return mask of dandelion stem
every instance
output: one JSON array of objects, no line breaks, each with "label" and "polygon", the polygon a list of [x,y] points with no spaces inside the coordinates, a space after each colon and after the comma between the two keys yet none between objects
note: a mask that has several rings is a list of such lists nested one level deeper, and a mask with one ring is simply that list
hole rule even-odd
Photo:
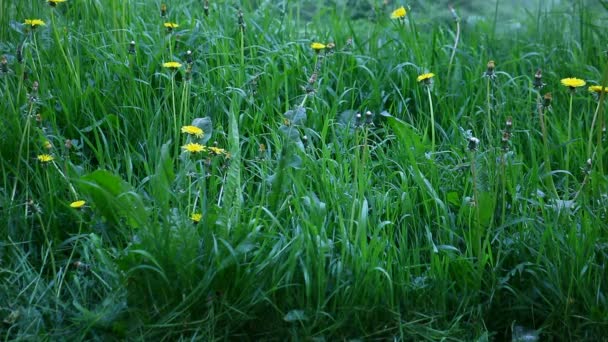
[{"label": "dandelion stem", "polygon": [[435,123],[433,105],[430,86],[427,86],[427,93],[429,101],[430,116],[431,124],[431,153],[435,153]]},{"label": "dandelion stem", "polygon": [[[569,105],[568,124],[567,130],[566,153],[566,157],[565,161],[566,165],[565,169],[568,171],[570,170],[570,156],[571,134],[572,117],[573,105],[573,99],[574,95],[572,90],[571,92],[569,101]],[[569,196],[569,178],[570,177],[566,176],[565,185],[565,198],[567,199]]]},{"label": "dandelion stem", "polygon": [[548,177],[548,185],[552,190],[555,197],[557,198],[558,196],[557,190],[554,184],[553,179],[551,173],[551,166],[549,154],[548,143],[548,135],[546,127],[545,113],[546,109],[543,108],[542,101],[541,97],[539,92],[537,100],[537,106],[538,110],[541,129],[543,141],[544,167],[546,173],[545,177]]}]

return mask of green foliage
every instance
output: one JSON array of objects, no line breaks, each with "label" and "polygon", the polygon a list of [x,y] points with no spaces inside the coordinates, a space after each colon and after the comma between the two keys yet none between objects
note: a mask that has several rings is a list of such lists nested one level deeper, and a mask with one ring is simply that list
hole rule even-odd
[{"label": "green foliage", "polygon": [[[526,1],[521,7],[498,1],[478,7],[455,1],[456,18],[442,2],[413,1],[404,20],[390,20],[390,12],[400,5],[383,2],[254,1],[250,2],[218,1],[199,1],[169,1],[163,18],[159,1],[68,1],[53,7],[42,1],[0,2],[0,55],[7,57],[0,69],[0,223],[0,302],[0,335],[5,340],[178,340],[255,339],[544,340],[601,340],[607,328],[608,184],[605,147],[606,97],[578,88],[574,93],[559,83],[563,77],[579,77],[594,86],[608,82],[604,0],[592,5],[581,1],[547,3]],[[38,17],[47,24],[33,28],[23,22]],[[416,81],[418,74],[435,73],[430,83]],[[331,45],[321,52],[311,50],[312,41]],[[180,62],[180,68],[164,67],[165,62]],[[542,87],[534,75],[542,70]],[[180,24],[169,31],[164,22]]]}]

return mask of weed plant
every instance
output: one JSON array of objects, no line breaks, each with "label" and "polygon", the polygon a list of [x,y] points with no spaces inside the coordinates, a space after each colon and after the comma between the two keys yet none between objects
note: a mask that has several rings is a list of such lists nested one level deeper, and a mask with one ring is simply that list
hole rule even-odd
[{"label": "weed plant", "polygon": [[297,1],[238,2],[234,1],[39,1],[0,1],[0,281],[0,335],[3,340],[229,340],[344,339],[454,340],[525,339],[599,341],[608,329],[608,217],[608,188],[605,126],[608,74],[606,8],[590,9],[581,0],[521,13],[515,25],[501,25],[501,9],[509,4],[497,1],[495,11],[474,22],[461,22],[459,8],[436,8],[450,18],[438,22],[436,14],[381,1],[356,20],[345,6],[323,6],[304,20]]}]

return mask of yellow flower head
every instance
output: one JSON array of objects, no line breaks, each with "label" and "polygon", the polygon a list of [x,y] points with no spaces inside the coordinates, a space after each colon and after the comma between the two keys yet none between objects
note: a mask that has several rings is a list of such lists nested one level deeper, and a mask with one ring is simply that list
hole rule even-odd
[{"label": "yellow flower head", "polygon": [[215,147],[211,146],[213,147],[208,147],[209,151],[216,155],[219,155],[226,154],[226,150],[225,150],[221,148]]},{"label": "yellow flower head", "polygon": [[407,13],[406,9],[402,6],[401,7],[395,10],[391,13],[391,19],[401,19],[405,17]]},{"label": "yellow flower head", "polygon": [[183,65],[181,63],[177,62],[167,62],[163,64],[163,67],[171,69],[175,69],[174,70],[179,68]]},{"label": "yellow flower head", "polygon": [[196,126],[192,126],[190,125],[188,126],[184,126],[181,128],[181,132],[187,134],[196,136],[198,138],[202,138],[204,134],[204,131],[200,128]]},{"label": "yellow flower head", "polygon": [[36,28],[38,26],[42,26],[46,25],[45,22],[39,19],[26,19],[24,23],[26,25],[28,25],[32,27],[32,28]]},{"label": "yellow flower head", "polygon": [[565,78],[561,80],[561,84],[570,88],[573,89],[575,88],[584,86],[586,83],[585,81],[577,78]]},{"label": "yellow flower head", "polygon": [[197,223],[201,221],[203,215],[200,213],[193,213],[190,218],[191,218],[191,220],[195,223]]},{"label": "yellow flower head", "polygon": [[188,152],[193,153],[203,152],[207,150],[208,149],[204,146],[198,143],[189,143],[181,147],[183,150]]},{"label": "yellow flower head", "polygon": [[70,207],[72,208],[79,209],[83,207],[86,203],[84,200],[78,200],[71,203],[70,202]]},{"label": "yellow flower head", "polygon": [[433,73],[426,73],[419,75],[417,78],[417,82],[425,81],[426,82],[430,82],[430,80],[436,75]]},{"label": "yellow flower head", "polygon": [[62,3],[68,1],[66,0],[47,0],[47,2],[50,6],[55,7],[58,3]]},{"label": "yellow flower head", "polygon": [[322,50],[326,48],[326,45],[318,42],[314,42],[311,44],[311,48],[316,51],[318,51]]},{"label": "yellow flower head", "polygon": [[176,23],[170,22],[165,22],[164,25],[164,27],[168,29],[170,31],[176,28],[180,26]]},{"label": "yellow flower head", "polygon": [[608,93],[608,87],[603,87],[603,91],[602,89],[602,86],[596,85],[592,86],[591,86],[587,89],[591,92],[595,93],[600,94],[602,91],[606,93]]},{"label": "yellow flower head", "polygon": [[38,161],[40,161],[42,163],[46,163],[50,162],[54,160],[54,157],[48,154],[42,154],[37,156]]}]

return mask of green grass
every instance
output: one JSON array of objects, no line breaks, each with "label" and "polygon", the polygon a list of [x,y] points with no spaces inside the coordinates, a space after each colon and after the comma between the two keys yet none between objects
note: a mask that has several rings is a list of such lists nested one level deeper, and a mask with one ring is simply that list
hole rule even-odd
[{"label": "green grass", "polygon": [[[41,1],[0,2],[0,53],[8,58],[0,74],[0,223],[0,289],[0,335],[3,340],[136,340],[311,339],[480,340],[520,338],[523,331],[545,340],[602,340],[607,327],[608,194],[605,93],[598,99],[583,86],[572,95],[559,79],[578,76],[590,85],[608,84],[605,28],[608,14],[604,1],[587,8],[581,1],[514,11],[503,1],[474,19],[462,12],[460,39],[450,66],[457,26],[446,8],[411,7],[404,22],[388,18],[394,5],[354,16],[346,5],[318,6],[313,13],[296,2],[262,2],[242,7],[242,27],[236,1],[210,2],[209,16],[204,14],[204,1],[167,1],[167,17],[160,18],[160,1],[69,1],[53,8]],[[205,130],[203,138],[182,134],[179,128],[192,124]],[[335,49],[316,54],[309,46],[311,42],[335,43]],[[208,148],[202,153],[183,152],[185,143],[200,143]],[[434,72],[430,88],[416,81],[418,74]],[[21,23],[30,18],[41,18],[47,25],[33,29]],[[541,68],[544,88],[534,87],[535,71]],[[162,66],[171,60],[183,64],[176,72]],[[170,33],[162,26],[167,20],[180,24]],[[488,77],[487,61],[495,60],[494,77]],[[541,106],[546,93],[552,93],[551,107]],[[80,210],[69,206],[77,199],[87,201]],[[52,162],[38,161],[41,154],[52,155]],[[190,219],[193,213],[203,214],[199,223]],[[476,149],[470,144],[472,136],[481,140]]]}]

